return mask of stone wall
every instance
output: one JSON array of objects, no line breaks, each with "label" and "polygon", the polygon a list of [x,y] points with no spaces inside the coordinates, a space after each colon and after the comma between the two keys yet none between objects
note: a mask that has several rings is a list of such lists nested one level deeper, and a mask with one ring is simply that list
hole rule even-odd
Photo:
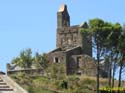
[{"label": "stone wall", "polygon": [[71,28],[73,27],[68,27],[57,29],[57,41],[56,39],[57,43],[57,48],[59,48],[59,47],[63,49],[64,50],[70,49],[75,47],[78,46],[78,41],[79,43],[78,39],[79,41],[78,36],[78,27],[77,26],[75,27]]},{"label": "stone wall", "polygon": [[65,62],[65,52],[63,51],[58,51],[56,52],[52,52],[48,53],[48,59],[50,63],[60,63]]},{"label": "stone wall", "polygon": [[72,57],[74,55],[80,55],[81,53],[81,48],[79,47],[77,47],[66,51],[66,67],[67,75],[74,74],[76,74],[77,67],[76,62]]},{"label": "stone wall", "polygon": [[44,72],[44,69],[23,69],[21,70],[9,70],[7,71],[7,75],[16,74],[20,73],[20,72],[29,74],[30,75],[37,75],[35,74],[39,75],[38,74],[42,76],[43,76]]},{"label": "stone wall", "polygon": [[80,33],[80,36],[79,36],[81,40],[79,40],[80,43],[82,48],[83,54],[84,54],[88,55],[92,57],[92,39],[90,35],[86,33]]},{"label": "stone wall", "polygon": [[73,63],[68,64],[72,66],[68,66],[70,67],[69,70],[70,74],[74,73],[75,74],[81,74],[91,76],[95,76],[96,74],[96,66],[94,61],[95,60],[90,57],[91,56],[85,55],[72,55],[70,59],[69,60]]}]

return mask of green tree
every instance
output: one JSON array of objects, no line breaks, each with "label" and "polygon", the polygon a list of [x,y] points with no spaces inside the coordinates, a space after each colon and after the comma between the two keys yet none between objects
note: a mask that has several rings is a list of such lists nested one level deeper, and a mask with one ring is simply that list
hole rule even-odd
[{"label": "green tree", "polygon": [[97,93],[99,93],[99,68],[100,56],[101,50],[100,52],[101,48],[101,44],[99,43],[102,43],[98,40],[101,40],[100,36],[100,32],[103,25],[104,25],[104,21],[100,19],[93,19],[89,21],[90,29],[92,32],[93,37],[94,41],[94,42],[96,46],[97,56],[96,54],[97,58],[97,86],[96,84],[97,89]]},{"label": "green tree", "polygon": [[46,54],[45,53],[41,54],[40,55],[37,51],[33,59],[33,64],[37,67],[35,68],[40,68],[44,69],[48,66],[48,62],[49,62]]},{"label": "green tree", "polygon": [[20,59],[21,67],[26,68],[30,68],[32,64],[32,53],[31,49],[28,49],[21,51],[20,55]]},{"label": "green tree", "polygon": [[11,63],[17,66],[21,66],[20,62],[20,58],[18,57],[15,58],[14,57]]},{"label": "green tree", "polygon": [[[119,53],[117,49],[119,41],[119,37],[121,33],[121,25],[118,23],[116,23],[112,25],[112,29],[110,33],[107,38],[108,46],[110,47],[107,48],[109,53],[110,62],[109,63],[110,67],[109,65],[109,86],[111,86],[111,77],[112,79],[112,88],[114,85],[114,79],[117,63],[117,61]],[[113,71],[112,73],[110,72]]]},{"label": "green tree", "polygon": [[41,55],[37,52],[36,51],[34,58],[33,59],[33,63],[36,67],[37,68],[42,68],[40,64],[42,59]]},{"label": "green tree", "polygon": [[16,64],[14,65],[19,66],[23,68],[30,68],[32,64],[32,53],[31,49],[27,49],[25,50],[24,50],[20,52],[20,56],[15,58],[12,60],[12,64]]},{"label": "green tree", "polygon": [[91,19],[89,22],[89,24],[92,36],[93,36],[93,46],[96,50],[96,54],[97,64],[97,93],[99,93],[99,70],[100,70],[99,65],[100,63],[99,64],[100,60],[100,56],[101,58],[105,53],[106,48],[107,50],[107,44],[108,46],[107,42],[107,38],[110,33],[112,29],[112,24],[108,22],[104,22],[102,19],[94,18],[96,19]]},{"label": "green tree", "polygon": [[48,58],[46,53],[43,53],[41,57],[42,57],[42,62],[41,60],[40,64],[44,69],[48,67],[48,62],[49,64]]},{"label": "green tree", "polygon": [[120,56],[119,57],[119,64],[120,68],[119,71],[119,78],[118,87],[121,87],[121,80],[122,70],[124,69],[125,65],[125,34],[121,33],[121,35],[119,39],[118,49],[119,51]]}]

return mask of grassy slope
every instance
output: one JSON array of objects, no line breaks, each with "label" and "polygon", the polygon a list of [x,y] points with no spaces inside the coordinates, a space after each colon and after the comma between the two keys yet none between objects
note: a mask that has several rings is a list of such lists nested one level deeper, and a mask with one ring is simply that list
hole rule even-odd
[{"label": "grassy slope", "polygon": [[[95,77],[75,76],[66,76],[66,78],[62,79],[49,79],[45,77],[41,77],[36,75],[35,77],[28,76],[27,74],[23,73],[18,73],[20,74],[12,75],[11,76],[12,78],[23,87],[27,90],[30,92],[28,93],[55,93],[49,90],[53,90],[58,91],[61,93],[94,93],[94,91],[96,88],[96,79]],[[107,80],[105,79],[101,79],[100,82],[100,86],[107,86]],[[67,84],[67,88],[66,88],[63,86],[62,86],[64,82],[64,80]]]}]

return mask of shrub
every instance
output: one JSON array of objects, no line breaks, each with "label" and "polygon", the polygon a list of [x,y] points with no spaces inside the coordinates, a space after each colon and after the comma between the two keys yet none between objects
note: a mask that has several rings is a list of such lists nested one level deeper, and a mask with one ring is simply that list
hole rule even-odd
[{"label": "shrub", "polygon": [[60,82],[60,87],[64,89],[68,89],[68,82],[64,80]]},{"label": "shrub", "polygon": [[29,93],[34,93],[34,88],[31,86],[29,86],[27,90],[28,90]]}]

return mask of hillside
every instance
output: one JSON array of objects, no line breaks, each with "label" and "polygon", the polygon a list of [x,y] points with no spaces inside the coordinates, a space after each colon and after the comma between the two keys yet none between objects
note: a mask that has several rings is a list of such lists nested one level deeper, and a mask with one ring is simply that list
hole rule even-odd
[{"label": "hillside", "polygon": [[[24,73],[18,73],[20,74],[11,75],[11,79],[12,78],[19,84],[27,90],[28,90],[29,93],[94,93],[96,88],[96,79],[95,77],[79,76],[66,76],[66,77],[61,79],[60,77],[60,79],[54,78],[50,78],[38,76],[37,75],[35,76],[28,75]],[[107,84],[108,80],[106,79],[102,79],[101,77],[100,82],[100,86],[107,86]]]},{"label": "hillside", "polygon": [[[43,74],[34,72],[32,74],[28,72],[18,72],[14,74],[14,73],[9,75],[11,78],[24,88],[30,93],[95,93],[96,87],[96,77],[89,76],[82,74],[84,75],[69,75],[67,76],[65,72],[65,64],[57,63],[56,64],[49,66],[45,69]],[[100,78],[100,87],[107,87],[108,85],[108,79],[104,78]],[[118,85],[116,81],[115,82],[115,86],[117,86]]]}]

